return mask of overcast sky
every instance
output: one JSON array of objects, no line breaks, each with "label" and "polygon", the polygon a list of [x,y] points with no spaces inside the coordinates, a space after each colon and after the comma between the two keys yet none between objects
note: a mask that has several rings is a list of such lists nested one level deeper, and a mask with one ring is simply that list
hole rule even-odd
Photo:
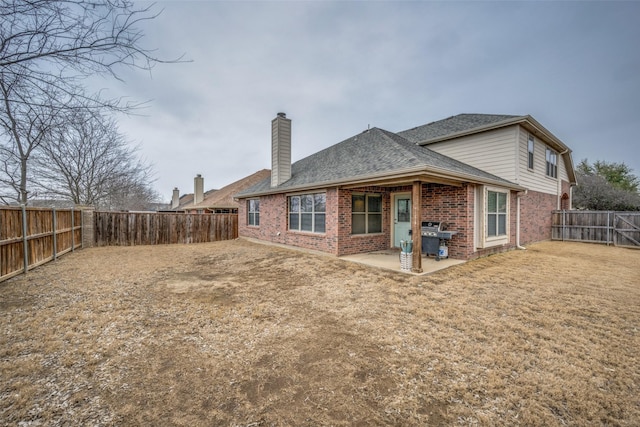
[{"label": "overcast sky", "polygon": [[98,83],[112,96],[124,95],[135,101],[150,101],[142,116],[119,117],[120,128],[130,140],[141,145],[141,155],[153,164],[158,178],[153,187],[169,202],[174,186],[183,194],[193,192],[193,178],[197,173],[204,176],[205,189],[219,188],[270,165],[270,121],[281,111],[292,120],[292,154],[293,162],[365,130],[369,125],[396,132],[461,113],[530,114],[572,149],[575,164],[582,159],[624,162],[640,176],[640,23],[640,2],[281,2],[179,1],[160,1],[154,6],[162,15],[144,25],[144,46],[155,49],[160,58],[171,59],[184,54],[189,63],[158,65],[150,74],[137,70],[123,71],[124,84],[109,80]]}]

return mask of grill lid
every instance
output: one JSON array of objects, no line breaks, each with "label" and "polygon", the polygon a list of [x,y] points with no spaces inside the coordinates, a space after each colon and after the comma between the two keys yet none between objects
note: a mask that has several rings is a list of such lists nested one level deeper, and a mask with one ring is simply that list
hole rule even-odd
[{"label": "grill lid", "polygon": [[421,230],[421,234],[424,236],[436,236],[437,234],[440,230],[441,223],[438,221],[423,221],[422,223]]}]

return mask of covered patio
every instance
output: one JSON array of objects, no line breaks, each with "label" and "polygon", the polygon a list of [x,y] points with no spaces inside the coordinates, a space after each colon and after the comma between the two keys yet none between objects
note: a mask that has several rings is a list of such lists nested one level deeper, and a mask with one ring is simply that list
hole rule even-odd
[{"label": "covered patio", "polygon": [[399,250],[389,249],[391,250],[379,251],[343,256],[338,258],[348,261],[379,268],[415,275],[427,275],[465,262],[464,260],[460,260],[448,258],[437,261],[434,258],[421,256],[421,271],[407,270],[401,269],[400,254]]}]

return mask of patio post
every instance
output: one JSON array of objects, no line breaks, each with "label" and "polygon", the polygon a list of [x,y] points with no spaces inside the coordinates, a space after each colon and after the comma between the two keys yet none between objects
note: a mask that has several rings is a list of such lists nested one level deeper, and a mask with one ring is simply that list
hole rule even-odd
[{"label": "patio post", "polygon": [[421,246],[421,225],[422,187],[422,183],[419,181],[414,181],[412,189],[412,209],[411,216],[412,222],[411,226],[412,230],[413,254],[412,263],[412,271],[416,273],[422,273],[423,271],[421,261],[422,261]]}]

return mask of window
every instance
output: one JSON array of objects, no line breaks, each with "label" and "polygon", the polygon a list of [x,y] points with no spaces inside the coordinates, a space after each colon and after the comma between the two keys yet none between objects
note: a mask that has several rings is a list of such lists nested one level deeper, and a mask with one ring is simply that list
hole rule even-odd
[{"label": "window", "polygon": [[488,190],[487,193],[487,220],[486,233],[487,237],[507,236],[507,199],[508,193]]},{"label": "window", "polygon": [[309,194],[293,196],[289,197],[289,230],[304,231],[318,233],[325,233],[326,203],[326,193],[316,193],[314,194]]},{"label": "window", "polygon": [[534,139],[533,135],[529,135],[528,142],[528,168],[532,170],[534,169]]},{"label": "window", "polygon": [[556,152],[548,148],[546,150],[546,175],[553,178],[557,178],[557,156]]},{"label": "window", "polygon": [[361,234],[382,233],[382,199],[381,195],[373,194],[354,194],[352,197],[352,234]]},{"label": "window", "polygon": [[249,199],[247,202],[248,207],[247,212],[248,210],[248,225],[253,226],[259,226],[259,199]]}]

